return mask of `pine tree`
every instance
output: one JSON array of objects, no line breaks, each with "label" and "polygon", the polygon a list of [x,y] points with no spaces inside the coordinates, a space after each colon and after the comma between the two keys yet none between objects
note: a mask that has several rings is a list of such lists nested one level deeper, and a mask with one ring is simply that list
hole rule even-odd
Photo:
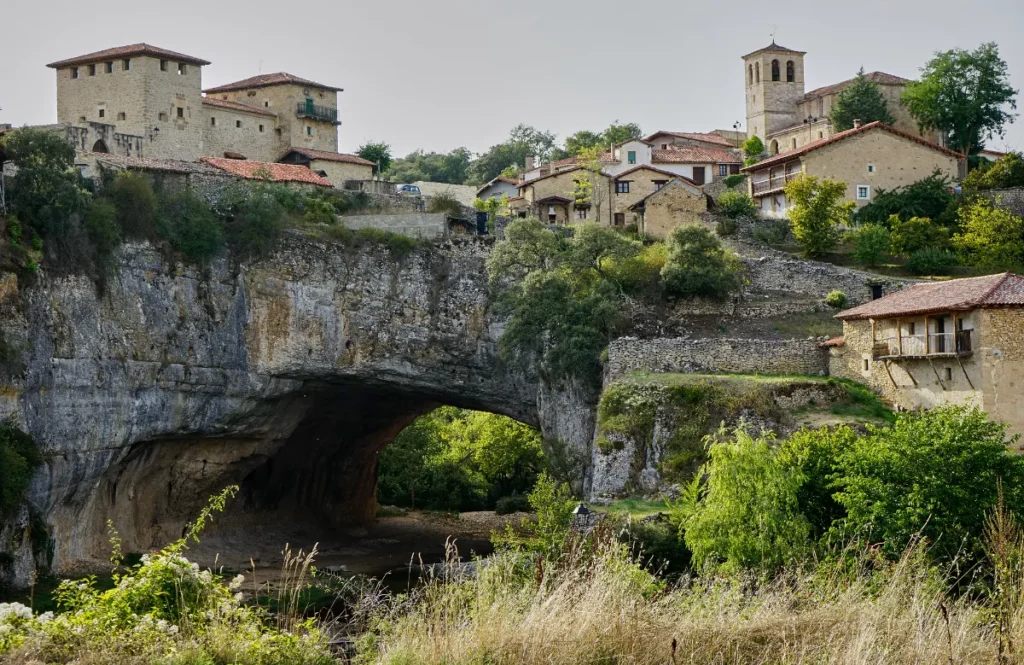
[{"label": "pine tree", "polygon": [[853,81],[842,90],[837,96],[830,115],[834,131],[839,132],[853,128],[855,120],[860,120],[863,124],[878,121],[891,125],[895,121],[888,107],[887,102],[876,84],[867,79],[862,67]]}]

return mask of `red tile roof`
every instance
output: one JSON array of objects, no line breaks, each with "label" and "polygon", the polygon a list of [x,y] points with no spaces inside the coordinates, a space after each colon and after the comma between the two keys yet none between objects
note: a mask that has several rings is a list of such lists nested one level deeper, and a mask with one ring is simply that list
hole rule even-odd
[{"label": "red tile roof", "polygon": [[277,117],[275,113],[269,111],[264,109],[247,105],[242,103],[226,100],[222,100],[208,97],[204,97],[201,102],[205,105],[223,108],[229,110],[245,112],[272,117]]},{"label": "red tile roof", "polygon": [[275,182],[297,182],[332,187],[331,183],[305,166],[237,160],[221,158],[203,157],[201,161],[223,171],[243,178],[257,180],[263,179],[265,173],[270,175],[270,179]]},{"label": "red tile roof", "polygon": [[537,182],[543,180],[553,177],[559,176],[581,170],[585,170],[580,166],[576,166],[576,167],[555,171],[527,181],[522,182],[519,186],[520,189],[532,185]]},{"label": "red tile roof", "polygon": [[46,66],[57,69],[75,65],[110,60],[122,59],[137,56],[148,56],[202,66],[211,64],[210,62],[196,57],[156,47],[143,43],[107,49],[51,63]]},{"label": "red tile roof", "polygon": [[612,177],[617,180],[625,176],[640,170],[647,170],[673,178],[678,178],[696,186],[696,183],[689,178],[673,172],[664,170],[650,165],[637,165]]},{"label": "red tile roof", "polygon": [[829,348],[836,347],[836,348],[845,346],[845,337],[839,336],[827,340],[820,345],[822,347]]},{"label": "red tile roof", "polygon": [[773,39],[771,44],[763,48],[754,51],[741,57],[744,59],[756,54],[767,51],[772,52],[785,52],[799,54],[804,54],[807,52],[793,50],[776,44]]},{"label": "red tile roof", "polygon": [[217,93],[280,85],[298,85],[319,88],[336,92],[344,91],[339,88],[318,83],[283,72],[268,74],[264,74],[204,90],[207,93]]},{"label": "red tile roof", "polygon": [[340,162],[374,167],[374,162],[360,157],[356,155],[317,150],[300,147],[293,147],[288,151],[298,153],[307,157],[312,160],[318,160]]},{"label": "red tile roof", "polygon": [[713,133],[674,132],[670,131],[659,131],[645,138],[644,141],[649,143],[658,136],[663,135],[667,135],[685,139],[717,144],[728,147],[732,147],[732,143],[720,135]]},{"label": "red tile roof", "polygon": [[902,131],[877,121],[838,133],[830,137],[809,143],[804,146],[792,151],[781,153],[741,169],[746,172],[752,172],[787,162],[823,147],[838,142],[855,135],[876,129],[880,129],[954,157],[959,159],[964,158],[962,154],[944,148],[922,138]]},{"label": "red tile roof", "polygon": [[717,164],[721,163],[730,164],[738,164],[743,162],[729,151],[713,148],[690,146],[675,146],[665,150],[652,150],[652,163],[699,164]]},{"label": "red tile roof", "polygon": [[522,185],[523,181],[503,177],[499,176],[486,183],[482,186],[477,189],[477,195],[492,185],[497,182],[503,182],[518,187]]},{"label": "red tile roof", "polygon": [[[911,81],[901,77],[883,72],[872,72],[865,75],[868,81],[878,85],[904,85]],[[808,100],[840,92],[855,80],[850,79],[834,84],[815,89],[806,93],[803,99]]]},{"label": "red tile roof", "polygon": [[947,311],[962,311],[983,308],[1010,306],[1024,307],[1024,277],[1009,273],[1003,273],[981,277],[966,278],[940,282],[918,283],[906,289],[839,313],[836,318],[848,320],[916,315]]}]

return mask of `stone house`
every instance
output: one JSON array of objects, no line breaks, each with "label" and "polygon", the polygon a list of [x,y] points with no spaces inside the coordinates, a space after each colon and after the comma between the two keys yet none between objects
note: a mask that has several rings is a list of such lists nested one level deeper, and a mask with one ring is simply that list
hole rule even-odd
[{"label": "stone house", "polygon": [[701,188],[689,181],[681,178],[674,178],[663,186],[632,204],[629,209],[637,217],[639,230],[650,238],[665,239],[672,230],[683,225],[702,222],[702,214],[708,211],[708,197]]},{"label": "stone house", "polygon": [[660,145],[668,146],[663,148],[644,139],[632,139],[621,143],[613,147],[609,155],[609,164],[604,167],[605,172],[614,176],[633,169],[638,166],[651,166],[688,179],[698,185],[714,182],[732,173],[738,173],[742,164],[741,158],[729,150],[728,146],[714,145],[710,142],[700,145],[698,141],[682,139],[676,136],[677,143],[668,143],[666,138]]},{"label": "stone house", "polygon": [[717,148],[726,150],[740,148],[746,136],[739,132],[720,130],[705,133],[699,132],[679,132],[661,130],[642,139],[657,149],[666,150],[673,146]]},{"label": "stone house", "polygon": [[[58,120],[79,153],[107,153],[128,157],[196,161],[203,157],[227,157],[273,163],[297,148],[338,155],[338,119],[337,94],[343,90],[285,73],[267,74],[203,90],[202,69],[210,61],[146,44],[136,44],[104,50],[48,64],[56,72]],[[321,157],[321,162],[338,161]]]},{"label": "stone house", "polygon": [[[603,173],[595,174],[579,166],[558,171],[522,183],[519,187],[519,196],[510,200],[510,210],[515,216],[522,217],[532,216],[546,223],[561,224],[589,221],[611,224],[613,219],[613,207],[614,185],[612,179]],[[595,180],[590,201],[579,200],[580,182],[583,178]]]},{"label": "stone house", "polygon": [[639,165],[613,176],[613,223],[617,226],[634,223],[639,223],[639,217],[632,208],[634,204],[664,187],[673,180],[683,179],[692,186],[697,186],[693,182],[676,173],[649,165]]},{"label": "stone house", "polygon": [[478,189],[476,193],[476,198],[483,200],[494,198],[500,198],[505,195],[511,198],[518,196],[518,189],[521,181],[500,177],[495,178]]},{"label": "stone house", "polygon": [[1015,434],[1024,433],[1024,276],[1004,273],[988,276],[919,284],[839,313],[845,335],[830,342],[830,374],[864,383],[883,394],[888,401],[907,410],[953,404],[979,406],[994,419],[1007,423]]},{"label": "stone house", "polygon": [[879,122],[874,122],[854,128],[808,144],[796,150],[778,154],[741,170],[749,175],[748,190],[763,213],[770,216],[784,214],[789,205],[783,190],[786,183],[803,174],[843,181],[847,186],[846,200],[854,201],[859,207],[870,203],[879,188],[891,189],[908,185],[930,175],[937,170],[950,179],[958,180],[966,164],[960,154]]},{"label": "stone house", "polygon": [[355,180],[367,180],[372,179],[375,163],[355,155],[304,148],[293,148],[277,161],[284,164],[296,164],[307,168],[330,181],[335,188],[344,189],[346,181]]},{"label": "stone house", "polygon": [[[852,79],[805,92],[804,52],[791,49],[778,45],[773,41],[770,45],[743,56],[746,105],[747,135],[761,137],[769,155],[793,151],[813,142],[830,138],[834,133],[829,117],[838,94],[851,83]],[[900,101],[908,80],[882,71],[866,74],[867,79],[876,84],[885,99],[895,120],[894,128],[942,146],[944,138],[939,131],[923,132]]]}]

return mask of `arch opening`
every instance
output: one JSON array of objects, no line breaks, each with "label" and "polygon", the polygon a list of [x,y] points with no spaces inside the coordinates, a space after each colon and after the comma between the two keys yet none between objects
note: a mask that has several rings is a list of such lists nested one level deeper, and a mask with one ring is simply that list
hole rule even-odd
[{"label": "arch opening", "polygon": [[100,139],[93,144],[91,151],[97,153],[109,153],[108,147],[104,140]]},{"label": "arch opening", "polygon": [[771,61],[771,81],[776,82],[780,80],[780,67],[779,62],[776,58]]}]

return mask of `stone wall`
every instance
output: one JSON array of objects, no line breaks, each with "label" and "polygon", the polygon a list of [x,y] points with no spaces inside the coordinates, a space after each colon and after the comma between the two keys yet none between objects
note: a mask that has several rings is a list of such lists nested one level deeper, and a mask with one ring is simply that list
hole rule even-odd
[{"label": "stone wall", "polygon": [[415,213],[417,214],[367,215],[350,215],[338,217],[339,223],[350,229],[374,228],[384,231],[425,239],[434,239],[444,237],[447,233],[447,215],[443,213]]},{"label": "stone wall", "polygon": [[980,193],[990,200],[995,206],[1009,211],[1015,215],[1024,217],[1024,187],[1019,187],[1015,188],[990,190]]},{"label": "stone wall", "polygon": [[674,181],[667,185],[655,195],[647,200],[642,218],[644,232],[655,238],[664,239],[677,227],[686,224],[702,222],[702,215],[708,211],[708,199],[700,190],[679,181]]},{"label": "stone wall", "polygon": [[831,264],[794,258],[781,252],[730,243],[735,246],[744,257],[750,289],[758,291],[778,292],[823,298],[832,290],[840,290],[846,293],[850,306],[871,300],[871,284],[882,284],[884,294],[892,293],[918,281],[891,277],[845,268]]},{"label": "stone wall", "polygon": [[820,345],[822,340],[815,338],[777,341],[713,338],[707,339],[665,338],[642,340],[630,337],[615,339],[608,347],[608,359],[605,365],[606,383],[632,371],[697,373],[790,374],[822,375],[828,372],[828,355]]}]

